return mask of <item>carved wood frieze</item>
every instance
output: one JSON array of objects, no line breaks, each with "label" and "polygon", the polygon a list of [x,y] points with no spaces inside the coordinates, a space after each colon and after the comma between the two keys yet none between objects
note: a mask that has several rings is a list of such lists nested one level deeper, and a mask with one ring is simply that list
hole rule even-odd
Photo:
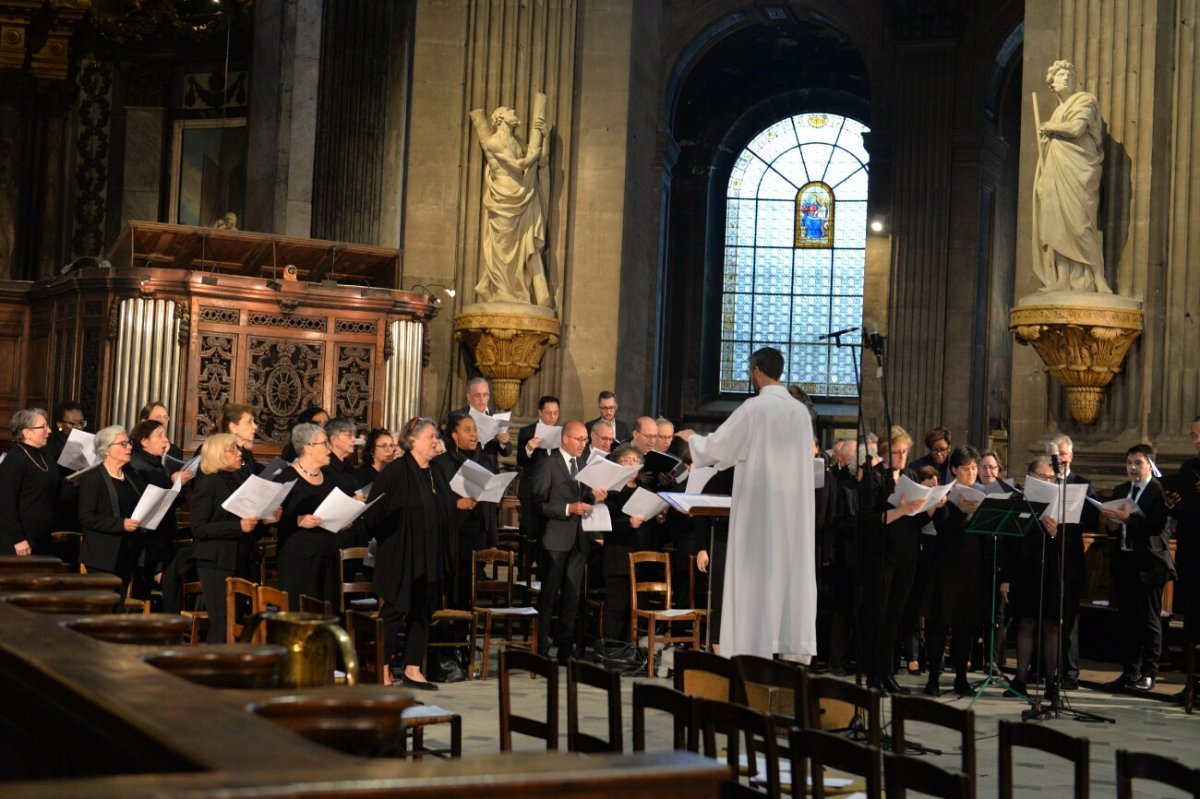
[{"label": "carved wood frieze", "polygon": [[235,340],[233,336],[205,332],[201,337],[198,354],[197,399],[194,428],[196,436],[203,437],[215,432],[217,419],[221,408],[231,398],[233,382],[232,378]]},{"label": "carved wood frieze", "polygon": [[335,407],[337,415],[363,422],[367,421],[371,393],[373,348],[366,346],[351,346],[343,345],[338,347],[337,378],[335,397]]},{"label": "carved wood frieze", "polygon": [[258,437],[280,445],[287,444],[295,417],[306,408],[323,403],[323,368],[325,353],[325,343],[321,341],[274,339],[250,337],[248,343],[246,402],[261,410],[258,417]]}]

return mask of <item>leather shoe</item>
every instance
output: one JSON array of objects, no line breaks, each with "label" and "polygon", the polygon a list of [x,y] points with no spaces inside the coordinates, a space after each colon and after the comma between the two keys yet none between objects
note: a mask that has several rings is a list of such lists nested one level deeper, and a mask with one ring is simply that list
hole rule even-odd
[{"label": "leather shoe", "polygon": [[1023,698],[1028,697],[1028,692],[1027,685],[1023,680],[1015,679],[1011,681],[1009,688],[1006,692],[1006,695],[1010,696]]},{"label": "leather shoe", "polygon": [[956,693],[960,696],[966,696],[972,694],[973,692],[971,687],[965,676],[958,676],[955,680],[953,688]]},{"label": "leather shoe", "polygon": [[909,695],[911,691],[897,682],[894,676],[889,675],[881,678],[881,688],[891,695]]},{"label": "leather shoe", "polygon": [[439,690],[437,685],[428,681],[421,681],[413,680],[405,675],[400,682],[404,687],[418,690],[431,691],[435,691]]},{"label": "leather shoe", "polygon": [[1132,684],[1132,688],[1139,691],[1148,692],[1152,690],[1155,684],[1155,677],[1151,675],[1142,675],[1139,679]]},{"label": "leather shoe", "polygon": [[1062,688],[1065,690],[1078,690],[1080,686],[1077,678],[1069,675],[1062,679]]},{"label": "leather shoe", "polygon": [[1131,674],[1123,673],[1116,679],[1104,684],[1104,688],[1111,690],[1122,690],[1138,681],[1137,677]]},{"label": "leather shoe", "polygon": [[933,697],[939,697],[942,693],[936,677],[934,677],[927,682],[923,690],[924,694]]}]

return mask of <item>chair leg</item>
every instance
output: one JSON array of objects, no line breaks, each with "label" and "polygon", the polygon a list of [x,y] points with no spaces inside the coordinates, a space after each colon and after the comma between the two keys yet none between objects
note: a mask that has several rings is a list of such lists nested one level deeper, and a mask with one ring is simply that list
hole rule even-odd
[{"label": "chair leg", "polygon": [[654,677],[656,619],[652,614],[647,620],[647,677]]},{"label": "chair leg", "polygon": [[489,677],[491,618],[491,613],[484,613],[484,626],[485,624],[482,653],[481,679],[486,681]]}]

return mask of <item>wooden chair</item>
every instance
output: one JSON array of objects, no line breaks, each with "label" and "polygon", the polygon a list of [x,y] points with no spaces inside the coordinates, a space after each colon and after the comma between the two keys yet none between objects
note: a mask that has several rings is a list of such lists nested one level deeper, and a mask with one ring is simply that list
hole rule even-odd
[{"label": "wooden chair", "polygon": [[[558,750],[558,666],[549,659],[532,652],[512,649],[501,651],[499,657],[500,748],[502,752],[512,751],[512,732],[545,740],[547,750],[552,751]],[[545,677],[546,693],[546,714],[544,720],[513,714],[511,696],[511,673],[514,669],[528,671],[533,677],[540,676]]]},{"label": "wooden chair", "polygon": [[[693,649],[699,649],[700,615],[693,609],[673,609],[671,601],[671,578],[670,555],[660,552],[634,552],[629,554],[630,586],[630,642],[637,644],[640,630],[639,621],[644,621],[647,639],[647,677],[654,677],[656,644],[690,643]],[[637,567],[643,564],[650,564],[662,568],[662,579],[638,581]],[[683,635],[674,635],[671,631],[671,624],[686,623],[691,631]],[[666,633],[660,635],[656,629],[660,622],[668,624]]]},{"label": "wooden chair", "polygon": [[79,557],[83,533],[71,531],[55,531],[50,534],[52,554],[57,557],[65,564],[72,567],[79,565]]},{"label": "wooden chair", "polygon": [[947,799],[970,799],[974,796],[973,775],[969,778],[967,774],[949,771],[922,759],[884,752],[884,785],[888,799],[905,799],[907,790],[911,789],[920,794]]},{"label": "wooden chair", "polygon": [[[568,683],[567,692],[568,714],[568,751],[586,753],[623,752],[620,673],[577,659],[572,659],[567,665]],[[605,691],[608,708],[608,740],[580,731],[579,716],[578,690],[580,684]]]},{"label": "wooden chair", "polygon": [[[970,791],[967,799],[975,796],[976,784],[975,715],[969,708],[961,709],[925,698],[913,696],[891,695],[893,749],[897,755],[905,755],[907,725],[913,722],[928,724],[949,729],[959,733],[961,753],[961,771],[968,779]],[[919,784],[913,783],[914,789],[920,790]],[[918,780],[922,775],[915,776]]]},{"label": "wooden chair", "polygon": [[[472,587],[472,608],[478,623],[482,622],[483,632],[481,679],[486,680],[489,674],[491,646],[524,648],[536,654],[538,633],[538,616],[535,608],[514,605],[513,598],[514,588],[513,553],[493,548],[473,552]],[[523,620],[528,622],[526,637],[519,642],[513,639],[513,624]],[[492,639],[493,626],[498,620],[506,626],[503,639]],[[480,577],[481,565],[488,577]],[[502,577],[499,566],[505,566]]]},{"label": "wooden chair", "polygon": [[815,799],[824,799],[826,792],[824,781],[824,771],[827,766],[863,778],[865,782],[865,795],[870,799],[881,799],[881,773],[880,750],[875,746],[858,744],[842,736],[813,729],[791,728],[789,736],[791,755],[791,777],[793,790],[807,782],[808,775],[812,774],[812,794]]},{"label": "wooden chair", "polygon": [[350,606],[357,610],[377,610],[379,605],[375,596],[372,582],[358,571],[367,553],[367,547],[352,547],[339,550],[339,613],[344,615]]},{"label": "wooden chair", "polygon": [[695,700],[690,696],[678,690],[651,683],[634,682],[632,691],[633,737],[633,751],[638,752],[645,751],[645,712],[648,708],[671,714],[673,730],[673,749],[697,752],[699,744],[699,731],[695,718]]},{"label": "wooden chair", "polygon": [[255,557],[257,564],[260,584],[267,584],[277,577],[276,565],[278,544],[277,538],[259,538],[255,544]]},{"label": "wooden chair", "polygon": [[387,660],[387,648],[384,638],[383,623],[379,615],[353,610],[346,612],[346,629],[357,657],[359,665],[361,682],[382,683]]},{"label": "wooden chair", "polygon": [[1116,769],[1117,799],[1133,799],[1132,783],[1135,778],[1170,786],[1195,798],[1200,799],[1200,769],[1189,768],[1177,760],[1152,753],[1132,752],[1119,748],[1115,753]]},{"label": "wooden chair", "polygon": [[[400,742],[400,751],[402,756],[408,756],[419,759],[427,756],[461,758],[462,752],[462,720],[460,715],[433,705],[426,705],[420,702],[401,711],[402,727]],[[424,736],[426,727],[447,724],[450,739],[447,747],[437,748],[426,745]]]},{"label": "wooden chair", "polygon": [[733,692],[733,701],[770,713],[774,716],[777,724],[783,723],[789,726],[798,726],[805,717],[805,706],[807,687],[807,672],[797,664],[750,655],[737,655],[730,659],[734,669]]},{"label": "wooden chair", "polygon": [[1060,757],[1072,762],[1074,767],[1074,799],[1087,799],[1089,792],[1089,741],[1085,738],[1075,738],[1045,726],[1000,720],[999,725],[999,799],[1013,799],[1013,747],[1031,748]]},{"label": "wooden chair", "polygon": [[335,616],[332,602],[328,600],[322,600],[302,593],[299,597],[299,602],[298,606],[300,612],[309,613],[330,617]]},{"label": "wooden chair", "polygon": [[[237,641],[241,634],[243,627],[241,621],[247,613],[253,613],[257,602],[256,584],[243,578],[233,577],[226,577],[226,643],[233,643]],[[247,601],[240,603],[239,597]]]},{"label": "wooden chair", "polygon": [[882,736],[880,695],[878,691],[829,676],[819,676],[807,678],[808,693],[806,701],[807,709],[807,729],[840,732],[865,733],[868,744],[879,749]]},{"label": "wooden chair", "polygon": [[263,585],[256,585],[254,611],[256,613],[267,611],[289,611],[289,598],[287,592],[275,587]]},{"label": "wooden chair", "polygon": [[183,584],[182,589],[183,597],[181,615],[190,618],[192,624],[189,636],[189,644],[199,644],[201,633],[208,628],[208,612],[198,608],[203,597],[203,586],[199,581],[188,581]]},{"label": "wooden chair", "polygon": [[734,701],[734,684],[736,677],[732,661],[719,655],[695,650],[681,650],[675,653],[673,677],[675,689],[689,696],[718,701]]},{"label": "wooden chair", "polygon": [[[453,629],[455,625],[463,625],[463,635],[457,636],[452,634],[448,636],[449,640],[436,640],[432,634],[426,648],[429,652],[438,649],[467,649],[466,680],[474,680],[474,658],[477,623],[477,614],[472,610],[453,609],[449,607],[444,594],[441,600],[441,607],[432,613],[431,630],[448,628]],[[429,673],[427,667],[424,673]]]},{"label": "wooden chair", "polygon": [[[778,799],[781,794],[780,768],[776,728],[768,714],[738,704],[700,699],[695,699],[696,720],[703,742],[704,756],[717,759],[721,753],[715,736],[719,732],[725,736],[726,761],[733,772],[721,788],[721,797],[768,797]],[[760,777],[757,752],[762,752],[765,779]],[[743,776],[748,777],[749,785],[741,780]],[[744,751],[741,742],[744,738],[746,743]]]}]

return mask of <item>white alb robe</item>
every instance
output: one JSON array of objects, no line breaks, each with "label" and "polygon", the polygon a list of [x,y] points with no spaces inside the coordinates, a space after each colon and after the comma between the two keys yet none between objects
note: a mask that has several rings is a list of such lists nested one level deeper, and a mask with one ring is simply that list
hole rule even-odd
[{"label": "white alb robe", "polygon": [[752,654],[768,658],[780,653],[806,661],[817,653],[814,478],[812,448],[812,422],[808,409],[780,385],[767,385],[758,396],[745,401],[712,435],[693,435],[689,442],[695,466],[714,465],[721,469],[736,466],[726,562],[720,643],[722,655]]}]

